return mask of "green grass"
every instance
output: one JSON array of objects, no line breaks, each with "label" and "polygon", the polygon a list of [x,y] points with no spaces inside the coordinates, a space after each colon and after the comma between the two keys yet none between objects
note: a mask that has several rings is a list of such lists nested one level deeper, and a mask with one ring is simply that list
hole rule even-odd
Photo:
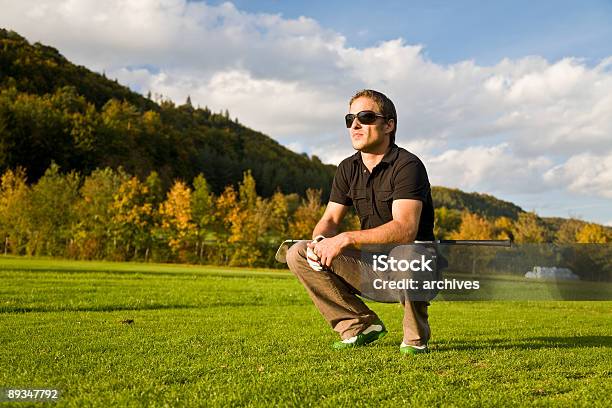
[{"label": "green grass", "polygon": [[[461,302],[434,301],[429,311],[433,333],[431,354],[410,357],[400,355],[402,309],[396,304],[371,304],[391,331],[383,340],[362,349],[338,352],[329,347],[336,337],[317,312],[302,287],[288,271],[125,263],[59,261],[2,257],[0,261],[0,388],[59,388],[62,393],[57,406],[222,406],[235,405],[410,406],[500,406],[529,404],[543,406],[609,406],[612,358],[612,302],[553,301]],[[39,403],[22,403],[18,406],[39,406]],[[120,322],[132,318],[133,325]]]}]

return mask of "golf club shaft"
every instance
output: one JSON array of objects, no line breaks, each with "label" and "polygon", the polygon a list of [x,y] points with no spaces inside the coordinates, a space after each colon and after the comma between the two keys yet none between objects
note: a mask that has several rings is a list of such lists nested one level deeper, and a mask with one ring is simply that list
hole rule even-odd
[{"label": "golf club shaft", "polygon": [[461,245],[482,246],[495,246],[510,247],[513,241],[509,240],[438,240],[433,242],[438,244],[451,245]]}]

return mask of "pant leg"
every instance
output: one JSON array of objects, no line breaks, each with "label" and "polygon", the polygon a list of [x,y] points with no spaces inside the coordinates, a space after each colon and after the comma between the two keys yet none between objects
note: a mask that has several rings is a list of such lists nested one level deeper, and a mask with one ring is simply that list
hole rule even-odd
[{"label": "pant leg", "polygon": [[[434,291],[424,290],[420,290],[401,293],[399,301],[404,307],[403,330],[403,341],[405,344],[418,346],[426,345],[430,338],[431,332],[428,320],[428,312],[429,300],[435,296]],[[429,259],[437,259],[437,254],[434,248],[422,245],[418,245],[408,244],[395,247],[390,253],[390,257],[408,260],[419,259],[420,255],[425,255]],[[432,272],[414,272],[396,273],[394,278],[407,277],[414,278],[422,286],[425,281],[432,280],[436,281],[442,279],[436,262],[434,264]]]},{"label": "pant leg", "polygon": [[313,302],[322,315],[336,332],[344,339],[349,338],[356,335],[378,319],[377,315],[356,295],[361,284],[362,275],[359,271],[359,260],[349,256],[341,255],[333,260],[331,271],[314,271],[309,265],[306,259],[307,241],[300,241],[292,246],[287,253],[287,264],[306,289]]},{"label": "pant leg", "polygon": [[429,302],[423,301],[406,301],[403,303],[404,307],[403,332],[403,341],[405,344],[419,346],[426,345],[429,340],[431,333],[428,318],[428,310]]}]

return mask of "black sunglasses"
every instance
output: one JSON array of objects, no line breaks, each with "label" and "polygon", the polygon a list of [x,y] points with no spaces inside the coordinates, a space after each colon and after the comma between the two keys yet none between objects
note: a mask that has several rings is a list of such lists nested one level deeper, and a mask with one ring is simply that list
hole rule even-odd
[{"label": "black sunglasses", "polygon": [[355,114],[348,114],[345,116],[346,126],[348,128],[350,128],[355,118],[357,118],[360,123],[366,125],[370,125],[374,123],[378,117],[385,118],[387,117],[383,115],[373,111],[365,110],[367,111],[362,111]]}]

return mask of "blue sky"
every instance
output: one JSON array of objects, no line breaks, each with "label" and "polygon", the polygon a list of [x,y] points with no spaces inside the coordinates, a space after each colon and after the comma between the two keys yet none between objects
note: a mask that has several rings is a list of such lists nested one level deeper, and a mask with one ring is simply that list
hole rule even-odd
[{"label": "blue sky", "polygon": [[353,153],[343,119],[350,96],[358,89],[375,88],[392,98],[398,110],[397,143],[418,155],[425,162],[432,184],[491,194],[544,216],[578,217],[612,226],[612,1],[465,1],[459,2],[347,1],[202,1],[172,0],[108,1],[88,0],[0,0],[0,26],[17,31],[29,40],[51,45],[72,61],[111,77],[145,95],[149,91],[182,104],[189,94],[193,103],[219,111],[227,110],[243,124],[263,132],[292,150],[318,156],[325,162],[334,164]]},{"label": "blue sky", "polygon": [[[427,56],[436,62],[446,64],[471,59],[480,64],[488,65],[497,63],[501,58],[518,58],[529,55],[538,55],[554,61],[569,56],[584,58],[591,63],[612,54],[612,1],[607,0],[509,1],[405,1],[397,0],[376,2],[371,0],[335,1],[312,0],[307,2],[267,0],[263,1],[239,0],[233,2],[239,9],[252,12],[281,13],[286,17],[295,18],[302,16],[311,17],[324,26],[332,28],[346,36],[348,45],[358,47],[371,46],[381,41],[402,37],[411,43],[425,44]],[[220,4],[224,1],[216,1],[211,4]]]}]

